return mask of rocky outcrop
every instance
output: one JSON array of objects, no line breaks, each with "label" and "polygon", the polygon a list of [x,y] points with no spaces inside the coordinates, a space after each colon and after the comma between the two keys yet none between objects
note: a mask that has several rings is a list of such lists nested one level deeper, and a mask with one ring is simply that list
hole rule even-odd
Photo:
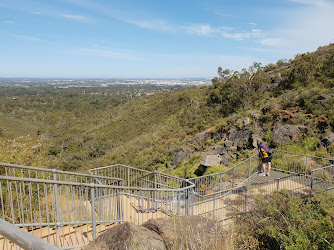
[{"label": "rocky outcrop", "polygon": [[238,147],[238,149],[239,149],[245,145],[246,143],[251,145],[252,143],[252,131],[251,131],[249,126],[243,127],[242,128],[238,126],[233,126],[228,132],[228,140],[234,142],[232,143]]},{"label": "rocky outcrop", "polygon": [[173,155],[172,163],[170,164],[175,165],[176,165],[185,161],[189,159],[192,153],[192,152],[189,148],[185,147],[180,149],[179,149],[175,151],[172,155]]},{"label": "rocky outcrop", "polygon": [[200,163],[201,165],[206,167],[210,167],[216,164],[220,164],[227,165],[234,159],[234,155],[237,151],[237,146],[234,145],[233,142],[226,140],[224,146],[218,146],[213,149],[213,150],[206,152],[206,153],[203,157]]},{"label": "rocky outcrop", "polygon": [[334,98],[334,94],[323,94],[325,95],[320,95],[316,101],[316,103],[323,103],[328,101],[333,98]]},{"label": "rocky outcrop", "polygon": [[258,121],[261,115],[261,112],[258,110],[250,110],[246,111],[247,115],[256,121]]},{"label": "rocky outcrop", "polygon": [[160,235],[164,240],[167,249],[223,249],[223,244],[224,236],[226,233],[215,221],[205,218],[201,216],[184,216],[180,217],[168,218],[155,219],[151,219],[143,224],[142,226]]},{"label": "rocky outcrop", "polygon": [[202,142],[208,140],[211,136],[211,131],[206,131],[201,133],[200,133],[195,136],[194,138],[194,142]]},{"label": "rocky outcrop", "polygon": [[147,249],[150,250],[162,250],[166,249],[162,236],[154,231],[150,230],[145,227],[136,225],[132,223],[126,222],[116,226],[108,230],[101,235],[95,240],[88,245],[82,248],[84,250],[102,250],[100,249],[125,250]]},{"label": "rocky outcrop", "polygon": [[284,125],[286,126],[281,126],[281,127],[274,131],[273,138],[273,143],[275,146],[284,145],[299,138],[303,133],[307,132],[307,127],[299,125]]},{"label": "rocky outcrop", "polygon": [[320,143],[317,144],[318,148],[327,147],[333,144],[334,142],[334,133],[329,134],[326,138],[325,136],[324,140],[323,138]]}]

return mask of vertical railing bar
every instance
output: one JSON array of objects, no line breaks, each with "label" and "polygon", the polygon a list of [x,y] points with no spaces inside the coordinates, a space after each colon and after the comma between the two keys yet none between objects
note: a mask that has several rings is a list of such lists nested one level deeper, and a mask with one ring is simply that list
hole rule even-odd
[{"label": "vertical railing bar", "polygon": [[[63,207],[62,196],[60,202],[60,206],[61,216],[59,217],[59,221],[57,223],[59,226],[60,222],[61,222],[61,230],[62,234],[63,246],[65,246],[65,242],[64,227],[64,219],[63,215],[64,217]],[[61,196],[62,185],[59,186],[60,196]],[[58,193],[58,188],[57,191]],[[58,199],[58,194],[57,197]],[[58,210],[59,212],[59,207]],[[61,217],[61,221],[60,220]],[[58,202],[59,204],[59,201]]]},{"label": "vertical railing bar", "polygon": [[[71,221],[70,216],[70,212],[69,197],[69,193],[68,191],[69,187],[70,186],[66,185],[66,199],[67,215],[67,221],[69,222]],[[71,240],[70,225],[68,225],[68,231],[69,237],[69,241]]]},{"label": "vertical railing bar", "polygon": [[[44,186],[45,200],[46,212],[48,228],[48,242],[50,242],[50,233],[49,218],[48,200],[47,195],[48,188],[46,184],[44,182]],[[56,230],[56,246],[58,245],[57,232]],[[51,185],[50,188],[51,190]],[[46,191],[45,189],[46,187]]]},{"label": "vertical railing bar", "polygon": [[92,212],[92,220],[93,236],[94,241],[96,238],[96,226],[95,209],[95,185],[92,181],[91,183],[91,202],[92,210],[91,208]]},{"label": "vertical railing bar", "polygon": [[312,169],[311,174],[311,179],[310,190],[311,196],[313,194],[313,190],[314,180],[314,172]]},{"label": "vertical railing bar", "polygon": [[[30,207],[31,223],[35,223],[34,216],[33,218],[33,213],[32,200],[31,202],[32,196],[32,186],[31,188],[32,183],[30,183],[32,182],[28,183],[29,197]],[[32,228],[32,235],[34,232],[34,228],[32,225],[31,230]]]},{"label": "vertical railing bar", "polygon": [[280,178],[278,178],[277,181],[277,191],[279,191]]},{"label": "vertical railing bar", "polygon": [[178,205],[177,209],[177,213],[180,217],[180,200],[181,196],[180,198],[180,193],[178,190],[177,195],[177,200],[178,204],[177,207]]}]

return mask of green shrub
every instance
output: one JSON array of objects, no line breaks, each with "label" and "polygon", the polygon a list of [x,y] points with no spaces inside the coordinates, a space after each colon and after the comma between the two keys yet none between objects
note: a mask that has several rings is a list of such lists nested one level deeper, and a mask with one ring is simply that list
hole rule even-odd
[{"label": "green shrub", "polygon": [[259,199],[256,204],[255,211],[237,220],[237,240],[236,244],[239,249],[248,248],[252,242],[254,249],[334,249],[334,195],[325,193],[317,194],[313,197],[303,199],[299,197],[289,195],[286,191],[282,191],[274,194],[266,201]]}]

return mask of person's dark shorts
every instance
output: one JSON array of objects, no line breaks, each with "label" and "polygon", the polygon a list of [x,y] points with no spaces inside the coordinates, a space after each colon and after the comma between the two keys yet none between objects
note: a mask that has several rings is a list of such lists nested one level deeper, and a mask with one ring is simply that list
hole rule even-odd
[{"label": "person's dark shorts", "polygon": [[272,155],[271,155],[267,157],[262,159],[262,163],[267,163],[272,161]]}]

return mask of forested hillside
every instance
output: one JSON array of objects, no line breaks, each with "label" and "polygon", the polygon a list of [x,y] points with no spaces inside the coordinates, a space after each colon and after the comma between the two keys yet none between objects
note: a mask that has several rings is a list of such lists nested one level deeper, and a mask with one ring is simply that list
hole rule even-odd
[{"label": "forested hillside", "polygon": [[[126,93],[126,86],[122,91],[105,88],[86,90],[78,88],[58,89],[43,87],[30,88],[5,86],[0,87],[0,162],[5,162],[74,171],[83,171],[90,168],[119,163],[146,169],[157,169],[182,176],[193,176],[198,168],[203,165],[205,153],[217,147],[235,147],[232,159],[203,171],[218,171],[250,154],[253,149],[251,138],[263,137],[269,145],[290,150],[325,156],[333,156],[333,146],[320,142],[334,131],[334,45],[319,48],[316,52],[299,55],[293,60],[280,60],[276,63],[262,67],[258,62],[241,72],[218,68],[218,76],[212,80],[212,86],[174,91],[134,98]],[[285,126],[297,126],[300,131],[284,142],[279,140],[279,129]],[[241,140],[239,133],[244,133],[246,140]]]}]

